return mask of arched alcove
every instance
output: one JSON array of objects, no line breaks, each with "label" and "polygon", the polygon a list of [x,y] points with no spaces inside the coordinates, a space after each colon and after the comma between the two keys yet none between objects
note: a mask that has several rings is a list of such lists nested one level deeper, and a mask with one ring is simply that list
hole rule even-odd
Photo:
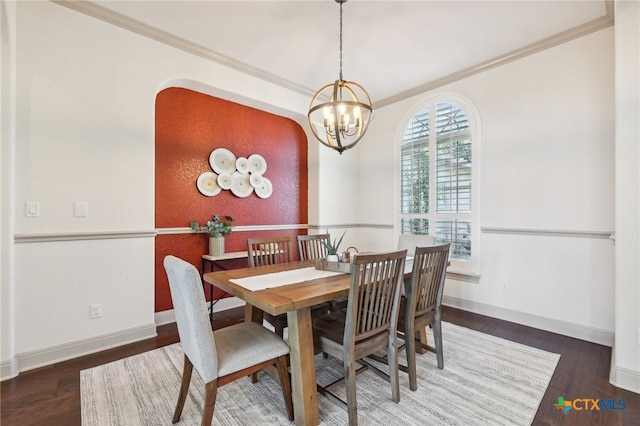
[{"label": "arched alcove", "polygon": [[[234,216],[237,227],[254,226],[262,228],[259,235],[290,235],[294,241],[299,231],[295,229],[264,230],[264,228],[307,223],[308,215],[307,137],[301,126],[292,119],[182,87],[167,87],[159,92],[156,98],[155,119],[155,226],[159,233],[156,239],[155,268],[155,312],[172,309],[168,286],[162,264],[165,255],[172,254],[181,257],[197,266],[201,266],[201,256],[207,253],[207,236],[202,234],[185,233],[183,229],[193,220],[203,223],[214,214]],[[258,153],[266,159],[267,169],[264,174],[273,184],[273,194],[268,198],[260,198],[254,193],[245,198],[236,197],[231,191],[223,191],[212,197],[203,196],[197,189],[196,180],[201,173],[211,170],[208,155],[217,148],[226,148],[237,157],[247,157]],[[256,232],[239,230],[226,237],[227,251],[246,251],[246,238]]]}]

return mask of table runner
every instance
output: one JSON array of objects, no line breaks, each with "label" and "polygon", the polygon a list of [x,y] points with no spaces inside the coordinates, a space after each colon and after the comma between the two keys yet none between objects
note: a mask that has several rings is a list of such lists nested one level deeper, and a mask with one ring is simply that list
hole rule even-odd
[{"label": "table runner", "polygon": [[341,274],[341,272],[337,272],[324,270],[318,270],[312,267],[272,273],[237,279],[229,279],[233,283],[239,285],[249,290],[254,291],[282,286],[291,284],[323,278]]}]

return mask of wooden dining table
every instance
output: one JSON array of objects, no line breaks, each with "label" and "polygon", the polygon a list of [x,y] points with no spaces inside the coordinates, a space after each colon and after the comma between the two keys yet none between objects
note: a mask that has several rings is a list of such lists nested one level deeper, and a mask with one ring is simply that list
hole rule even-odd
[{"label": "wooden dining table", "polygon": [[286,314],[288,322],[288,336],[290,348],[290,363],[295,421],[296,425],[317,425],[319,421],[318,409],[311,313],[311,307],[348,295],[350,282],[350,274],[342,274],[253,291],[231,281],[244,278],[297,269],[314,267],[315,261],[300,261],[282,264],[204,273],[204,281],[245,301],[245,321],[262,322],[264,312],[274,315]]}]

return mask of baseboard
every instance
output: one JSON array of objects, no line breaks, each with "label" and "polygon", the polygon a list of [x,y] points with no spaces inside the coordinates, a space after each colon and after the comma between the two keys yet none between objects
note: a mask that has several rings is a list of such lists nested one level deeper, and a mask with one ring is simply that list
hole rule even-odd
[{"label": "baseboard", "polygon": [[445,305],[480,314],[528,326],[547,331],[595,343],[607,346],[612,347],[614,343],[614,332],[580,325],[572,323],[548,318],[536,315],[490,305],[452,297],[444,296],[442,303]]},{"label": "baseboard", "polygon": [[[131,343],[149,338],[157,336],[155,324],[148,324],[143,326],[90,338],[31,352],[23,353],[17,355],[17,370],[19,373],[63,361]],[[4,374],[2,380],[5,380]]]},{"label": "baseboard", "polygon": [[0,381],[2,381],[16,377],[19,373],[18,368],[18,360],[15,356],[10,359],[0,363]]},{"label": "baseboard", "polygon": [[640,394],[640,372],[631,370],[625,368],[612,365],[610,372],[609,382],[616,387],[620,388],[636,393]]},{"label": "baseboard", "polygon": [[[219,312],[238,307],[244,306],[246,302],[236,297],[229,297],[221,299],[214,303],[213,310],[214,313]],[[155,322],[156,326],[158,326],[175,322],[175,317],[174,310],[168,310],[164,311],[155,313]]]}]

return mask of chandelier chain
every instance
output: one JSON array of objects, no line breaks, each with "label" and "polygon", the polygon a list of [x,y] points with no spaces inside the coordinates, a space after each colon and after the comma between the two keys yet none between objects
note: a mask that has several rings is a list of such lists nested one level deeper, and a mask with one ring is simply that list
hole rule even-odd
[{"label": "chandelier chain", "polygon": [[343,18],[343,2],[340,2],[340,24],[339,29],[340,27],[339,36],[339,80],[343,82],[343,70],[342,72],[343,64],[343,24],[342,26]]}]

